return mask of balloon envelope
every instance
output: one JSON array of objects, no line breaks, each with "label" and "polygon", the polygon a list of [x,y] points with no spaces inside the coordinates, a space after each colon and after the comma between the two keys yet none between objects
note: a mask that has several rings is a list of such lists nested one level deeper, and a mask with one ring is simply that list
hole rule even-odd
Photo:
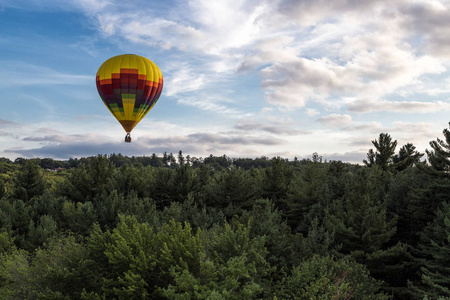
[{"label": "balloon envelope", "polygon": [[113,57],[105,61],[98,70],[96,77],[96,81],[97,89],[101,98],[106,106],[123,127],[128,134],[152,108],[158,100],[161,94],[163,86],[163,77],[161,72],[157,65],[147,58],[138,55],[130,54],[125,54]]}]

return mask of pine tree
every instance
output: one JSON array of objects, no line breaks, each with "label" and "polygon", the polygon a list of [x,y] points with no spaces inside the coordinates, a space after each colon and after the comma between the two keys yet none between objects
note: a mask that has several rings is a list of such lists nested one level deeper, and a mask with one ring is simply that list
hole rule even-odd
[{"label": "pine tree", "polygon": [[396,231],[397,216],[387,214],[386,205],[386,190],[385,175],[390,173],[383,172],[378,168],[362,168],[349,184],[348,191],[341,199],[335,200],[326,212],[323,225],[328,232],[334,232],[333,246],[338,249],[340,255],[350,255],[358,262],[366,265],[373,276],[377,279],[385,281],[393,287],[403,287],[407,283],[398,281],[396,277],[391,275],[403,272],[405,265],[403,261],[409,257],[407,248],[404,244],[394,242],[392,238]]},{"label": "pine tree", "polygon": [[364,266],[349,259],[338,259],[328,256],[323,257],[316,255],[311,258],[302,262],[299,266],[293,268],[292,272],[287,278],[281,289],[277,292],[277,296],[281,299],[318,299],[322,300],[331,299],[389,299],[389,297],[380,291],[381,284],[370,276],[368,271]]},{"label": "pine tree", "polygon": [[450,203],[446,202],[438,211],[433,222],[428,225],[421,235],[421,241],[417,248],[418,257],[418,261],[421,267],[421,279],[418,285],[411,284],[410,287],[415,297],[421,297],[428,296],[435,300],[439,297],[450,297],[450,208]]},{"label": "pine tree", "polygon": [[413,166],[418,163],[420,162],[420,158],[425,154],[416,151],[416,147],[412,144],[411,143],[407,143],[407,144],[401,147],[398,154],[394,155],[393,158],[393,162],[394,166],[397,171],[402,171],[409,167]]},{"label": "pine tree", "polygon": [[300,174],[294,172],[290,182],[286,194],[286,205],[284,213],[288,220],[289,224],[293,229],[302,233],[307,233],[312,220],[318,216],[323,217],[323,213],[329,196],[327,184],[327,166],[317,160],[309,161],[302,168]]},{"label": "pine tree", "polygon": [[225,208],[231,205],[236,209],[249,209],[253,206],[253,202],[257,193],[256,187],[260,185],[255,177],[251,176],[250,172],[242,170],[241,168],[233,168],[229,170],[226,169],[218,172],[217,176],[215,176],[208,186],[208,192],[207,205],[211,207],[221,208]]},{"label": "pine tree", "polygon": [[98,156],[90,158],[88,165],[82,164],[78,168],[71,170],[70,174],[66,183],[61,190],[60,193],[72,200],[78,202],[93,201],[99,195],[110,192],[113,189],[115,189],[115,184],[113,181],[116,170],[114,166],[105,155],[98,155]]},{"label": "pine tree", "polygon": [[288,188],[293,176],[293,172],[292,167],[290,167],[284,159],[279,157],[271,159],[272,165],[265,169],[265,177],[263,183],[263,192],[262,196],[270,199],[275,203],[276,207],[284,211],[286,208],[286,199]]},{"label": "pine tree", "polygon": [[426,150],[427,155],[428,157],[428,161],[433,169],[441,176],[446,177],[450,177],[450,129],[444,129],[443,132],[444,136],[444,140],[438,138],[430,143],[432,150]]},{"label": "pine tree", "polygon": [[445,140],[439,139],[429,142],[433,150],[426,150],[429,164],[417,164],[419,169],[429,176],[425,186],[417,190],[411,194],[411,200],[409,204],[408,209],[413,218],[411,226],[415,232],[419,233],[424,229],[428,222],[433,219],[438,208],[445,202],[450,202],[450,132],[447,128],[443,130]]},{"label": "pine tree", "polygon": [[46,183],[45,183],[41,169],[38,165],[27,159],[23,164],[20,170],[15,179],[14,192],[14,198],[22,200],[26,202],[33,198],[33,197],[42,195],[46,188]]},{"label": "pine tree", "polygon": [[374,152],[373,149],[370,149],[367,155],[367,159],[362,161],[368,166],[378,165],[383,169],[381,170],[387,171],[392,163],[394,152],[395,154],[395,149],[397,145],[397,140],[393,141],[390,135],[386,133],[380,133],[378,140],[373,140],[372,143],[376,149]]}]

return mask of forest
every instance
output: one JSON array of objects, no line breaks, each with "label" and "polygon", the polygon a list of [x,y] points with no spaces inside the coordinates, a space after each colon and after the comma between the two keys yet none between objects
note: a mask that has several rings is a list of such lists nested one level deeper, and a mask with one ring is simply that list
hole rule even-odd
[{"label": "forest", "polygon": [[116,154],[58,160],[49,158],[15,159],[0,158],[0,299],[450,299],[450,129],[444,129],[425,152],[420,154],[411,142],[401,146],[387,133],[382,133],[372,141],[373,149],[368,149],[367,158],[359,164],[323,160],[316,152],[309,159],[261,158],[230,158],[225,155],[200,158],[185,156],[181,153],[132,157]]}]

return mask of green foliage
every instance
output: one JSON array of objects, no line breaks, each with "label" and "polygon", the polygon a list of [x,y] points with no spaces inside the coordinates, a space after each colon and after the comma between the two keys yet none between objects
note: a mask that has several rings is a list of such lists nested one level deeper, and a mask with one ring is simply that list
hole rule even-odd
[{"label": "green foliage", "polygon": [[265,176],[262,185],[263,187],[262,196],[269,199],[273,201],[277,207],[284,211],[285,207],[285,201],[287,194],[289,185],[293,177],[293,171],[292,167],[288,165],[284,159],[279,157],[271,159],[271,163],[272,162],[271,166],[265,169]]},{"label": "green foliage", "polygon": [[4,253],[0,254],[0,299],[32,299],[36,297],[34,290],[30,284],[31,278],[29,260],[29,254],[24,250],[15,250],[7,254]]},{"label": "green foliage", "polygon": [[0,199],[6,196],[7,194],[7,190],[6,185],[4,180],[0,177]]},{"label": "green foliage", "polygon": [[193,236],[191,227],[187,224],[183,226],[179,223],[172,221],[162,226],[157,233],[148,223],[140,223],[133,217],[122,216],[119,223],[112,233],[101,233],[97,227],[91,236],[89,244],[94,257],[99,257],[100,262],[108,261],[108,267],[105,271],[102,290],[107,298],[116,297],[130,299],[138,297],[154,296],[158,298],[158,288],[166,287],[174,279],[171,271],[180,272],[184,270],[189,270],[195,273],[199,270],[199,252],[201,248],[199,233]]},{"label": "green foliage", "polygon": [[9,254],[15,250],[16,250],[16,248],[14,244],[14,240],[10,235],[8,232],[4,231],[5,232],[0,232],[0,255],[5,254]]},{"label": "green foliage", "polygon": [[308,161],[303,167],[300,174],[293,177],[289,184],[287,189],[285,214],[291,227],[295,228],[298,232],[306,233],[312,220],[317,217],[322,217],[324,209],[328,204],[329,196],[327,182],[327,167],[317,161]]},{"label": "green foliage", "polygon": [[315,255],[310,259],[303,262],[298,266],[293,269],[291,275],[286,278],[283,288],[277,292],[277,296],[281,299],[380,299],[389,299],[387,295],[379,292],[380,283],[369,276],[369,272],[361,265],[346,259],[337,260],[329,256],[321,256]]},{"label": "green foliage", "polygon": [[409,143],[407,143],[407,144],[401,147],[398,154],[393,156],[393,162],[395,169],[399,171],[403,171],[408,168],[420,162],[420,158],[425,154],[420,153],[414,149],[416,149],[416,148],[413,144]]},{"label": "green foliage", "polygon": [[379,182],[382,177],[375,167],[358,173],[359,176],[351,183],[350,192],[345,195],[342,199],[337,200],[326,210],[326,214],[323,222],[326,229],[330,232],[335,231],[335,243],[342,246],[341,253],[352,254],[355,258],[359,256],[379,250],[386,243],[387,243],[396,231],[396,217],[388,219],[386,211],[386,201],[383,194],[379,190]]},{"label": "green foliage", "polygon": [[13,194],[14,198],[22,200],[26,202],[34,197],[42,195],[46,189],[46,185],[44,181],[42,172],[39,166],[33,162],[27,159],[21,167],[20,173],[19,171],[15,178],[15,184]]},{"label": "green foliage", "polygon": [[[450,297],[448,290],[450,274],[448,270],[450,185],[450,129],[444,129],[444,139],[430,142],[431,150],[427,151],[428,163],[419,161],[422,155],[408,142],[395,154],[396,143],[386,132],[379,135],[363,166],[334,161],[326,162],[317,152],[309,159],[291,161],[281,158],[230,158],[224,155],[201,158],[166,153],[162,156],[129,157],[117,154],[57,161],[49,158],[8,160],[0,157],[0,299],[322,299],[386,299],[381,290],[397,299]],[[51,172],[43,169],[63,166],[65,171]]]},{"label": "green foliage", "polygon": [[390,135],[386,133],[380,133],[378,140],[373,140],[372,143],[376,149],[374,152],[371,148],[367,154],[367,160],[362,161],[369,167],[375,165],[379,166],[382,170],[387,171],[391,164],[392,164],[396,146],[397,146],[397,141],[393,141]]},{"label": "green foliage", "polygon": [[235,207],[237,210],[242,209],[246,210],[251,208],[253,205],[253,201],[261,194],[257,187],[261,186],[260,178],[239,168],[231,168],[231,169],[220,172],[210,183],[208,187],[208,192],[206,205],[218,208],[223,209],[231,205]]},{"label": "green foliage", "polygon": [[92,226],[96,220],[96,214],[92,202],[88,202],[82,203],[80,202],[76,203],[69,201],[65,201],[62,206],[61,211],[63,218],[61,222],[65,228],[69,229],[71,232],[85,236],[89,234]]},{"label": "green foliage", "polygon": [[257,299],[269,291],[269,286],[267,276],[271,271],[270,266],[265,259],[267,252],[264,246],[265,239],[259,236],[251,239],[250,232],[251,225],[237,224],[233,226],[229,224],[217,226],[209,232],[203,234],[202,243],[204,247],[199,252],[199,268],[195,270],[190,269],[178,270],[172,268],[172,272],[175,282],[162,289],[161,293],[169,299]]},{"label": "green foliage", "polygon": [[66,183],[63,187],[60,192],[72,200],[78,202],[92,201],[99,195],[110,190],[114,189],[113,177],[114,177],[116,170],[114,166],[106,156],[99,155],[96,157],[92,158],[86,167],[83,163],[79,168],[71,169]]},{"label": "green foliage", "polygon": [[38,250],[32,264],[30,272],[32,276],[31,283],[39,298],[47,299],[60,298],[74,299],[79,298],[83,290],[93,290],[98,283],[99,279],[93,268],[95,266],[93,261],[89,258],[86,246],[76,241],[75,236],[67,236],[51,240],[44,248]]},{"label": "green foliage", "polygon": [[431,145],[432,150],[426,150],[427,155],[428,157],[428,161],[433,169],[441,175],[445,177],[449,177],[450,165],[450,129],[444,129],[443,131],[444,139],[437,138],[436,140],[430,142],[430,147]]},{"label": "green foliage", "polygon": [[438,210],[434,221],[427,226],[421,235],[421,241],[417,248],[418,260],[420,267],[420,271],[421,277],[418,285],[411,285],[411,289],[416,297],[420,297],[429,296],[436,300],[439,297],[450,297],[450,245],[450,201],[443,204],[442,208]]}]

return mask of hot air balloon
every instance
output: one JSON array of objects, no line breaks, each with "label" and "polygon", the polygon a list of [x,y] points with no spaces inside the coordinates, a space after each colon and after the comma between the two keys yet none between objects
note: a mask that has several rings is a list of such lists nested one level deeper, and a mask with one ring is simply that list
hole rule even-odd
[{"label": "hot air balloon", "polygon": [[131,142],[130,132],[154,106],[158,100],[161,94],[163,86],[163,77],[161,72],[157,65],[147,58],[138,55],[130,54],[125,54],[110,58],[101,65],[96,75],[96,82],[98,93],[106,106],[123,127],[126,132],[125,142]]}]

